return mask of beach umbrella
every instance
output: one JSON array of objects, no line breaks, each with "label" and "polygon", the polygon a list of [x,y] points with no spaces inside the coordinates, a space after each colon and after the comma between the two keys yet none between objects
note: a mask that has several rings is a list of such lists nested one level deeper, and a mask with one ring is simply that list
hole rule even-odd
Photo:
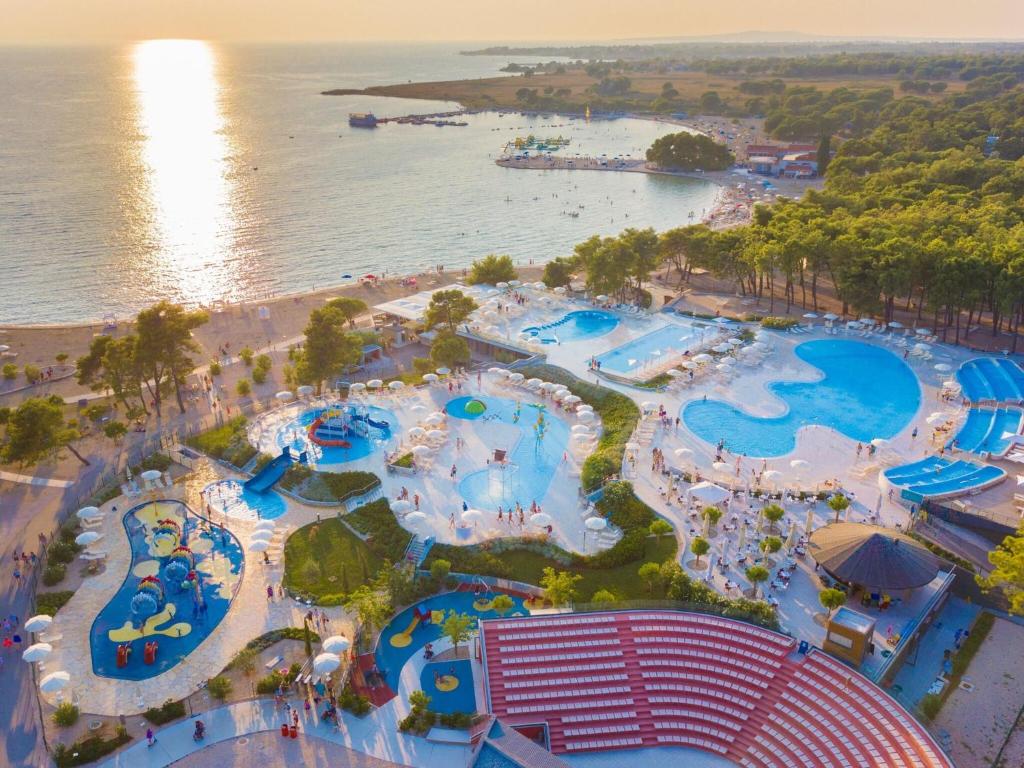
[{"label": "beach umbrella", "polygon": [[412,509],[412,503],[406,499],[398,499],[390,504],[392,511],[399,513],[407,512]]},{"label": "beach umbrella", "polygon": [[824,320],[833,321],[840,319],[839,316],[834,313],[829,312],[823,315]]},{"label": "beach umbrella", "polygon": [[525,381],[525,386],[532,388],[538,388],[544,382],[538,378],[531,378]]},{"label": "beach umbrella", "polygon": [[888,444],[889,441],[883,438],[875,438],[871,440],[871,444],[877,448],[883,447]]},{"label": "beach umbrella", "polygon": [[702,535],[704,538],[708,538],[710,534],[711,524],[711,520],[710,516],[704,517]]},{"label": "beach umbrella", "polygon": [[340,654],[346,652],[349,648],[351,644],[348,638],[341,635],[335,635],[329,637],[323,641],[322,647],[324,652],[334,654]]},{"label": "beach umbrella", "polygon": [[571,432],[575,434],[591,434],[591,429],[588,425],[582,424],[577,424],[572,426]]},{"label": "beach umbrella", "polygon": [[745,525],[740,528],[738,544],[738,549],[743,550],[746,545],[747,533],[747,529]]},{"label": "beach umbrella", "polygon": [[86,520],[99,518],[103,514],[99,508],[94,506],[87,506],[80,509],[75,513],[77,517],[82,520]]},{"label": "beach umbrella", "polygon": [[570,394],[563,398],[562,402],[569,405],[574,405],[582,401],[582,399],[579,395]]},{"label": "beach umbrella", "polygon": [[585,403],[577,406],[577,412],[586,411],[594,411],[593,406]]},{"label": "beach umbrella", "polygon": [[51,625],[53,620],[51,616],[43,614],[40,614],[32,617],[25,622],[24,629],[29,632],[35,633],[43,631]]},{"label": "beach umbrella", "polygon": [[584,422],[589,422],[595,420],[595,415],[593,411],[583,410],[578,410],[576,414],[579,421]]},{"label": "beach umbrella", "polygon": [[787,550],[792,550],[796,543],[797,539],[797,533],[798,529],[797,525],[793,524],[790,527],[789,533],[785,543]]},{"label": "beach umbrella", "polygon": [[730,371],[730,365],[723,363],[719,363],[714,368],[720,372],[726,372]]},{"label": "beach umbrella", "polygon": [[316,673],[321,675],[328,674],[339,668],[341,664],[340,657],[333,653],[324,652],[318,655],[314,658],[313,668]]},{"label": "beach umbrella", "polygon": [[585,527],[589,530],[597,532],[603,530],[607,527],[607,521],[604,517],[594,516],[595,517],[590,517],[585,520]]},{"label": "beach umbrella", "polygon": [[542,527],[552,524],[553,520],[551,516],[546,513],[541,512],[532,515],[530,518],[530,523],[535,526]]},{"label": "beach umbrella", "polygon": [[933,413],[926,418],[927,423],[932,426],[945,422],[947,418],[944,414],[937,412]]},{"label": "beach umbrella", "polygon": [[688,370],[694,370],[700,367],[698,363],[691,360],[681,362],[680,366]]},{"label": "beach umbrella", "polygon": [[733,365],[737,362],[735,358],[730,356],[726,356],[719,359],[719,364],[728,367]]},{"label": "beach umbrella", "polygon": [[555,293],[560,294],[564,294],[568,291],[567,290],[564,286],[558,286],[553,289]]},{"label": "beach umbrella", "polygon": [[251,541],[265,541],[269,542],[274,536],[274,531],[265,528],[263,529],[258,529],[253,532],[251,536]]},{"label": "beach umbrella", "polygon": [[513,280],[508,281],[508,285],[512,287],[517,287],[521,285],[522,285],[521,281],[517,279],[513,279]]},{"label": "beach umbrella", "polygon": [[595,300],[600,302],[604,302],[608,300],[608,296],[603,294],[602,294],[595,296]]},{"label": "beach umbrella", "polygon": [[790,461],[790,467],[795,470],[804,470],[810,468],[810,464],[808,461],[801,459],[795,459]]},{"label": "beach umbrella", "polygon": [[914,332],[920,336],[926,336],[931,335],[931,330],[926,328],[916,328]]},{"label": "beach umbrella", "polygon": [[767,470],[762,473],[762,477],[767,480],[772,481],[776,480],[782,477],[782,473],[777,470]]},{"label": "beach umbrella", "polygon": [[78,535],[75,539],[75,543],[81,546],[87,546],[97,541],[102,535],[94,531],[87,531]]},{"label": "beach umbrella", "polygon": [[813,506],[808,508],[807,514],[805,522],[805,533],[809,536],[813,530],[814,526],[814,511]]},{"label": "beach umbrella", "polygon": [[674,455],[680,458],[691,458],[693,455],[693,450],[685,447],[681,447],[674,450]]},{"label": "beach umbrella", "polygon": [[383,385],[383,381],[380,379],[372,379],[366,382],[366,386],[371,389],[380,389]]},{"label": "beach umbrella", "polygon": [[289,391],[285,390],[276,393],[275,398],[282,402],[288,402],[294,399],[294,394]]},{"label": "beach umbrella", "polygon": [[254,527],[255,530],[268,530],[272,531],[276,528],[276,524],[272,521],[268,520],[260,520]]},{"label": "beach umbrella", "polygon": [[307,397],[313,394],[315,390],[313,386],[309,385],[301,385],[296,389],[297,394],[301,397]]},{"label": "beach umbrella", "polygon": [[899,329],[904,328],[903,324],[897,321],[892,321],[888,323],[888,327]]},{"label": "beach umbrella", "polygon": [[248,546],[249,551],[256,552],[265,552],[270,546],[270,542],[264,539],[254,539]]},{"label": "beach umbrella", "polygon": [[874,318],[866,316],[859,318],[859,322],[863,324],[873,325],[875,322]]},{"label": "beach umbrella", "polygon": [[739,346],[743,343],[741,339],[737,337],[733,337],[726,340],[726,343],[733,346]]},{"label": "beach umbrella", "polygon": [[417,403],[413,405],[408,409],[412,412],[419,413],[427,410],[427,407],[421,403]]},{"label": "beach umbrella", "polygon": [[679,376],[685,375],[683,371],[677,368],[671,368],[665,373],[672,378],[681,377]]},{"label": "beach umbrella", "polygon": [[646,411],[652,411],[657,409],[657,404],[652,401],[645,401],[641,403],[641,408]]},{"label": "beach umbrella", "polygon": [[505,281],[501,281],[497,283],[496,283],[495,287],[499,289],[506,289],[509,287],[509,283]]},{"label": "beach umbrella", "polygon": [[426,433],[426,437],[430,440],[435,441],[444,439],[446,437],[446,433],[439,429],[431,429]]},{"label": "beach umbrella", "polygon": [[488,368],[488,372],[494,374],[502,374],[507,372],[506,369],[497,366],[493,366]]},{"label": "beach umbrella", "polygon": [[730,352],[732,349],[731,345],[725,343],[721,343],[712,347],[712,350],[717,353],[723,353]]},{"label": "beach umbrella", "polygon": [[32,663],[41,661],[51,654],[53,649],[51,645],[47,643],[37,643],[30,646],[23,651],[22,656],[24,661]]},{"label": "beach umbrella", "polygon": [[428,455],[431,451],[430,447],[423,445],[417,445],[412,448],[411,451],[415,456],[420,457]]},{"label": "beach umbrella", "polygon": [[413,439],[420,439],[424,437],[426,433],[426,429],[416,426],[409,429],[408,432],[409,437]]},{"label": "beach umbrella", "polygon": [[452,372],[448,367],[438,367],[435,372],[439,375],[443,376],[448,375]]},{"label": "beach umbrella", "polygon": [[151,469],[142,472],[140,476],[143,480],[148,481],[154,481],[160,479],[162,475],[161,470]]},{"label": "beach umbrella", "polygon": [[350,393],[360,393],[365,391],[367,387],[364,383],[360,382],[356,382],[351,385],[349,389]]},{"label": "beach umbrella", "polygon": [[477,524],[483,520],[484,514],[481,510],[472,508],[466,510],[461,513],[461,518],[464,522]]},{"label": "beach umbrella", "polygon": [[423,381],[428,383],[432,383],[437,382],[439,378],[437,374],[433,373],[427,373],[422,376]]},{"label": "beach umbrella", "polygon": [[952,366],[948,364],[944,363],[939,363],[933,366],[935,370],[941,373],[945,373],[952,370]]},{"label": "beach umbrella", "polygon": [[39,685],[40,690],[45,693],[55,693],[67,687],[70,683],[70,674],[66,671],[61,670],[49,674],[42,678]]},{"label": "beach umbrella", "polygon": [[714,462],[712,465],[715,470],[721,472],[728,472],[732,469],[729,464],[725,462]]},{"label": "beach umbrella", "polygon": [[427,521],[427,516],[423,512],[415,511],[408,514],[405,518],[406,522],[412,525],[419,525]]},{"label": "beach umbrella", "polygon": [[517,384],[523,382],[525,377],[522,373],[514,372],[508,376],[509,381]]},{"label": "beach umbrella", "polygon": [[701,353],[694,356],[693,361],[697,363],[708,363],[712,362],[714,358],[710,355],[705,353]]},{"label": "beach umbrella", "polygon": [[811,320],[816,319],[819,317],[816,313],[812,312],[808,312],[808,313],[803,314],[803,318]]},{"label": "beach umbrella", "polygon": [[573,438],[579,443],[586,443],[594,439],[595,436],[591,433],[574,433]]},{"label": "beach umbrella", "polygon": [[553,382],[542,381],[538,386],[539,389],[544,392],[548,392],[553,389],[558,388],[559,385],[552,383]]},{"label": "beach umbrella", "polygon": [[571,394],[569,390],[565,389],[561,389],[556,391],[552,395],[552,399],[559,402],[563,401],[567,397]]},{"label": "beach umbrella", "polygon": [[625,443],[625,450],[633,452],[640,450],[640,446],[638,443],[630,441],[630,442]]},{"label": "beach umbrella", "polygon": [[393,391],[397,391],[403,389],[405,385],[402,381],[398,380],[394,380],[388,384],[388,388]]},{"label": "beach umbrella", "polygon": [[437,426],[443,423],[444,419],[443,415],[435,412],[426,417],[423,421],[427,424],[433,426]]}]

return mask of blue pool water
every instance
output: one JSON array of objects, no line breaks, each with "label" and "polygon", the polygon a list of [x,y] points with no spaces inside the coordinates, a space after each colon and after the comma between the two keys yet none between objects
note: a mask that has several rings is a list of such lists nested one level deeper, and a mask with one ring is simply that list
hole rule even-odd
[{"label": "blue pool water", "polygon": [[695,348],[705,337],[709,340],[720,333],[720,329],[681,320],[676,320],[661,328],[648,333],[598,356],[602,369],[621,374],[631,374],[647,365],[664,360],[669,355],[680,355]]},{"label": "blue pool water", "polygon": [[[519,427],[519,434],[512,445],[507,444],[507,438],[495,436],[493,444],[485,439],[490,448],[506,449],[508,465],[503,471],[496,464],[466,475],[459,484],[459,492],[470,506],[486,511],[495,510],[499,504],[506,508],[517,501],[526,508],[535,500],[541,502],[545,495],[568,443],[569,427],[561,418],[552,415],[544,404],[484,396],[468,397],[454,398],[446,404],[446,413],[455,418],[480,421],[483,431],[490,420]],[[468,413],[465,406],[473,399],[483,402],[487,409],[482,413]],[[538,421],[543,413],[543,435],[538,431]]]},{"label": "blue pool water", "polygon": [[1005,472],[998,467],[979,464],[962,460],[953,460],[932,456],[909,464],[885,470],[884,475],[889,482],[901,488],[901,497],[909,502],[919,503],[927,497],[962,495],[1005,476]]},{"label": "blue pool water", "polygon": [[273,490],[262,493],[258,493],[247,488],[241,483],[235,480],[222,480],[210,484],[204,490],[208,512],[212,512],[214,520],[219,520],[221,515],[243,520],[276,519],[287,511],[286,503],[283,496]]},{"label": "blue pool water", "polygon": [[[132,553],[129,572],[121,587],[95,618],[90,631],[90,643],[93,671],[98,676],[129,680],[144,680],[162,673],[175,666],[204,641],[225,616],[242,577],[244,557],[240,544],[230,532],[217,530],[209,532],[201,530],[199,517],[180,501],[158,501],[139,505],[125,514],[123,520]],[[133,613],[132,605],[142,579],[155,576],[162,586],[164,601],[155,617],[145,620]],[[183,588],[184,581],[176,581],[167,569],[172,550],[179,545],[188,546],[194,558],[194,572],[198,579],[198,587]],[[132,649],[126,667],[117,667],[117,645],[126,641]],[[158,647],[154,664],[144,664],[145,644],[156,640]],[[158,521],[171,520],[179,526],[165,525],[161,531]],[[111,546],[123,544],[110,541]]]},{"label": "blue pool water", "polygon": [[962,364],[957,371],[956,376],[961,385],[964,396],[969,400],[976,402],[992,400],[1006,402],[1021,402],[1024,398],[1024,371],[1013,361],[1001,358],[974,358]]},{"label": "blue pool water", "polygon": [[501,752],[486,742],[479,751],[476,759],[473,764],[473,768],[524,768],[523,764],[520,763],[507,757]]},{"label": "blue pool water", "polygon": [[523,332],[539,338],[543,343],[561,343],[579,341],[599,337],[612,331],[619,324],[619,319],[614,314],[600,310],[579,310],[568,313],[558,320],[541,326],[532,326],[524,328]]},{"label": "blue pool water", "polygon": [[1000,455],[1006,452],[1013,436],[1020,432],[1022,417],[1022,412],[1017,409],[999,409],[977,408],[970,410],[964,423],[954,438],[949,441],[946,447],[953,447],[954,441],[957,448],[964,451]]},{"label": "blue pool water", "polygon": [[[396,646],[391,640],[397,636],[408,634],[407,630],[414,624],[414,608],[440,612],[446,617],[450,611],[468,614],[476,619],[499,618],[498,614],[491,610],[479,610],[473,605],[477,599],[472,592],[451,592],[429,598],[406,609],[397,615],[382,632],[379,637],[375,654],[376,663],[384,673],[387,683],[393,690],[397,690],[398,678],[405,663],[415,654],[421,654],[426,642],[436,642],[441,636],[441,623],[432,622],[427,624],[416,621],[409,644]],[[508,615],[527,614],[522,598],[512,595],[514,606]],[[482,597],[488,602],[495,593]]]},{"label": "blue pool water", "polygon": [[[452,714],[457,712],[472,713],[477,712],[471,661],[467,659],[454,660],[456,661],[427,663],[421,673],[421,688],[431,699],[431,709],[440,713]],[[458,680],[458,685],[454,690],[448,691],[439,690],[435,682],[435,673],[445,676],[454,675]]]},{"label": "blue pool water", "polygon": [[860,342],[844,340],[815,340],[798,345],[794,351],[800,359],[820,370],[823,378],[815,382],[771,382],[767,388],[787,405],[787,412],[781,416],[766,418],[755,416],[721,401],[691,401],[683,408],[682,415],[687,427],[703,440],[713,444],[723,438],[729,452],[768,458],[785,455],[795,448],[797,431],[803,426],[820,425],[832,428],[852,439],[864,442],[877,438],[892,438],[908,424],[920,406],[921,390],[915,375],[907,365],[888,350]]},{"label": "blue pool water", "polygon": [[[290,447],[296,455],[304,450],[308,451],[312,463],[325,465],[345,463],[367,457],[390,443],[394,434],[390,426],[398,424],[398,419],[388,410],[377,406],[355,405],[340,403],[328,409],[322,408],[309,409],[279,430],[276,441],[279,448]],[[314,420],[328,411],[335,412],[346,408],[350,413],[355,406],[357,431],[350,431],[344,438],[350,443],[350,447],[312,445],[307,441],[307,430]],[[370,426],[368,419],[378,425],[387,423],[387,427]]]}]

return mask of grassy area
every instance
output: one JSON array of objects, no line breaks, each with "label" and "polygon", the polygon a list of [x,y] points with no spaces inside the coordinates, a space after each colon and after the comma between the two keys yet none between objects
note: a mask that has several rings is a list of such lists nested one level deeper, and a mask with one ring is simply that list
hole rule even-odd
[{"label": "grassy area", "polygon": [[367,536],[367,545],[380,557],[394,563],[401,559],[412,535],[397,522],[387,499],[379,499],[359,508],[345,517],[346,521],[355,529]]},{"label": "grassy area", "polygon": [[992,629],[996,616],[988,612],[982,612],[971,627],[970,634],[952,658],[953,670],[948,682],[940,694],[926,694],[919,704],[919,708],[927,720],[933,720],[939,713],[946,700],[959,685],[971,662]]},{"label": "grassy area", "polygon": [[36,612],[52,616],[72,598],[75,591],[67,590],[62,591],[46,592],[39,592],[36,596]]},{"label": "grassy area", "polygon": [[340,604],[346,595],[372,578],[383,565],[384,560],[339,520],[333,518],[304,526],[293,533],[285,542],[285,570],[283,584],[292,592],[311,597],[323,605]]},{"label": "grassy area", "polygon": [[201,451],[212,457],[225,461],[241,469],[258,451],[249,443],[246,432],[247,419],[243,416],[238,416],[221,425],[189,438],[185,441],[188,445]]},{"label": "grassy area", "polygon": [[372,472],[357,471],[337,473],[317,472],[305,465],[292,462],[279,482],[281,487],[303,498],[320,502],[341,503],[350,498],[369,491],[380,485],[380,478]]}]

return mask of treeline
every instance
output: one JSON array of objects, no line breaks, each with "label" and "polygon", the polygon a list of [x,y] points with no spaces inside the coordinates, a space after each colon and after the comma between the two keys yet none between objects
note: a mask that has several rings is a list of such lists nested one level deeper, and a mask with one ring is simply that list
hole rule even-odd
[{"label": "treeline", "polygon": [[646,153],[646,160],[663,169],[688,171],[697,170],[723,170],[732,166],[734,159],[732,152],[725,146],[716,142],[705,134],[694,134],[683,131],[677,133],[667,134],[655,140]]}]

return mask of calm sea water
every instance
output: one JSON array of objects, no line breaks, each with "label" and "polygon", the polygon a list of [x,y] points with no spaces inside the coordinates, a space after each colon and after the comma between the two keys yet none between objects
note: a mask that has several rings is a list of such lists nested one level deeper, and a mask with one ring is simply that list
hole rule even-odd
[{"label": "calm sea water", "polygon": [[715,187],[703,181],[618,173],[511,170],[493,165],[504,144],[518,135],[570,136],[569,153],[638,155],[669,127],[640,120],[584,121],[560,116],[472,115],[467,128],[389,125],[373,130],[349,128],[348,112],[373,110],[380,117],[455,108],[451,103],[319,95],[321,90],[419,80],[493,76],[507,60],[459,56],[452,45],[228,46],[187,41],[153,41],[111,48],[0,49],[0,305],[0,323],[37,323],[93,320],[110,312],[122,316],[163,297],[194,304],[247,299],[343,282],[341,275],[383,271],[412,272],[441,263],[452,269],[490,252],[509,253],[519,261],[551,259],[592,234],[613,234],[628,226],[668,227],[686,223],[713,204]]}]

